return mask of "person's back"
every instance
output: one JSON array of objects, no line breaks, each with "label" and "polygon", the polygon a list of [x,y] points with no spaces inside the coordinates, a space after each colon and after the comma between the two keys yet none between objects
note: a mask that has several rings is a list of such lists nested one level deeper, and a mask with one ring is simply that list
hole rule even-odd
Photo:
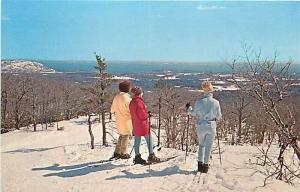
[{"label": "person's back", "polygon": [[129,109],[129,106],[131,99],[129,92],[131,88],[131,84],[130,81],[124,81],[119,84],[119,87],[120,93],[115,96],[111,107],[111,113],[115,113],[116,117],[116,122],[117,128],[119,135],[118,142],[114,153],[113,158],[130,158],[130,154],[127,154],[127,149],[129,141],[129,138],[132,134],[132,126],[131,117]]},{"label": "person's back", "polygon": [[117,127],[119,134],[126,135],[130,135],[132,130],[131,127],[131,117],[129,109],[129,104],[131,100],[129,93],[121,92],[115,96],[113,102],[111,109],[111,112],[116,114],[116,119]]},{"label": "person's back", "polygon": [[134,135],[137,136],[144,136],[149,134],[149,124],[148,117],[149,117],[147,108],[142,98],[143,97],[135,96],[131,101],[129,106],[131,114],[133,129]]},{"label": "person's back", "polygon": [[191,111],[192,114],[197,117],[197,124],[202,123],[204,123],[208,121],[218,120],[221,119],[221,113],[219,101],[214,98],[212,93],[205,93],[203,97],[203,98],[200,99],[196,101],[193,111]]},{"label": "person's back", "polygon": [[[150,132],[149,122],[148,117],[149,119],[149,113],[145,104],[144,100],[142,99],[143,93],[142,89],[143,88],[135,86],[137,87],[133,87],[131,91],[134,95],[133,99],[131,101],[129,106],[131,114],[134,136],[134,148],[135,154],[134,163],[137,164],[142,164],[159,162],[161,160],[160,159],[156,157],[153,151],[153,145]],[[141,142],[141,136],[145,137],[148,149],[149,154],[148,158],[148,162],[141,157],[140,150],[139,150]]]},{"label": "person's back", "polygon": [[198,171],[203,173],[207,173],[209,166],[208,164],[211,151],[211,149],[216,132],[216,121],[221,119],[222,115],[221,116],[221,111],[219,101],[213,98],[213,87],[211,83],[207,81],[202,83],[202,88],[204,92],[204,97],[196,101],[194,107],[191,107],[189,102],[186,104],[189,113],[197,118],[197,133],[199,145],[198,156]]}]

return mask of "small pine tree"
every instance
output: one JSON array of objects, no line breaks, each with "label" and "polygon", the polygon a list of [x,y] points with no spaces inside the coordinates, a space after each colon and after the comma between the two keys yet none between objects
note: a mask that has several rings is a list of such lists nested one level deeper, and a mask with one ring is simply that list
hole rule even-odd
[{"label": "small pine tree", "polygon": [[99,115],[99,121],[101,115],[101,118],[103,137],[102,136],[103,145],[107,145],[106,138],[106,124],[105,119],[106,121],[106,117],[105,115],[108,110],[108,106],[109,104],[108,102],[111,95],[111,91],[110,89],[113,82],[112,77],[112,75],[107,72],[107,68],[108,66],[104,57],[101,57],[99,54],[95,53],[97,65],[95,66],[95,70],[96,68],[98,72],[97,75],[97,79],[94,88],[94,92],[96,96],[97,101],[96,101],[99,107],[99,110],[97,111]]}]

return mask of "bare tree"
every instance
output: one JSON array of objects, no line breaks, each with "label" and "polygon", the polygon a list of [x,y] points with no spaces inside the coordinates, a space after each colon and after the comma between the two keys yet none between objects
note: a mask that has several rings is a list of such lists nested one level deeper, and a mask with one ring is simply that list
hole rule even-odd
[{"label": "bare tree", "polygon": [[31,117],[31,121],[33,125],[34,131],[38,130],[37,129],[37,107],[39,104],[39,99],[38,92],[39,94],[39,89],[41,89],[41,85],[34,79],[31,77],[29,80],[28,84],[29,88],[28,98],[30,105],[29,114],[30,112]]},{"label": "bare tree", "polygon": [[[80,110],[79,110],[82,115],[87,115],[88,117],[88,131],[90,136],[91,144],[91,149],[94,149],[94,135],[92,129],[92,124],[96,121],[91,119],[93,118],[91,117],[96,116],[97,108],[96,108],[94,96],[88,91],[85,96],[83,100],[81,102],[80,106]],[[83,90],[87,90],[89,89],[83,88]]]},{"label": "bare tree", "polygon": [[[289,70],[292,63],[291,61],[284,63],[277,61],[277,56],[276,52],[273,59],[262,58],[261,51],[256,52],[245,44],[243,47],[244,55],[234,60],[230,65],[232,72],[232,79],[234,84],[239,87],[242,91],[255,99],[260,104],[262,108],[274,124],[273,128],[280,141],[280,151],[278,155],[277,162],[271,162],[275,170],[270,174],[278,179],[288,181],[285,173],[291,173],[284,161],[284,155],[288,146],[292,147],[300,162],[299,134],[300,128],[295,122],[294,114],[292,112],[289,105],[282,105],[291,94],[291,80],[292,78]],[[289,118],[285,115],[289,113]]]},{"label": "bare tree", "polygon": [[[48,127],[48,123],[52,123],[54,121],[61,121],[64,117],[64,112],[68,109],[70,118],[79,110],[78,103],[83,98],[80,93],[79,85],[75,83],[50,80],[41,78],[37,75],[33,74],[2,74],[1,85],[2,85],[1,92],[2,94],[1,99],[1,131],[4,132],[11,130],[14,128],[18,129],[22,126],[27,126],[33,124],[33,129],[35,132],[38,124],[46,124],[46,128]],[[65,105],[64,99],[65,92],[64,94],[62,87],[66,86],[71,89],[69,99],[69,105]]]},{"label": "bare tree", "polygon": [[[235,94],[232,99],[233,104],[231,108],[231,112],[234,117],[237,127],[237,143],[240,144],[242,143],[242,132],[246,125],[246,121],[248,117],[249,118],[251,114],[248,110],[249,106],[251,103],[247,97],[248,96],[242,93],[244,92],[238,91]],[[234,132],[231,134],[234,135]],[[234,128],[233,130],[235,130]]]},{"label": "bare tree", "polygon": [[[182,148],[183,143],[185,143],[185,137],[183,140],[183,135],[186,129],[186,112],[184,112],[185,107],[181,98],[180,92],[166,82],[164,81],[159,81],[156,85],[156,89],[154,94],[156,102],[154,106],[158,106],[159,117],[159,122],[160,126],[164,129],[166,137],[166,141],[167,147],[178,148],[178,149]],[[181,115],[185,113],[185,117]]]},{"label": "bare tree", "polygon": [[21,123],[25,115],[25,111],[23,110],[22,109],[25,104],[24,99],[25,101],[25,97],[29,90],[28,87],[27,82],[28,84],[28,77],[22,78],[23,77],[18,77],[17,80],[20,80],[14,84],[16,86],[11,88],[11,92],[10,96],[12,100],[12,105],[14,120],[14,125],[15,129],[20,129]]},{"label": "bare tree", "polygon": [[10,78],[10,76],[4,75],[2,73],[1,88],[1,128],[6,127],[6,119],[8,116],[8,109],[9,101],[8,99],[9,95],[9,90],[8,86]]}]

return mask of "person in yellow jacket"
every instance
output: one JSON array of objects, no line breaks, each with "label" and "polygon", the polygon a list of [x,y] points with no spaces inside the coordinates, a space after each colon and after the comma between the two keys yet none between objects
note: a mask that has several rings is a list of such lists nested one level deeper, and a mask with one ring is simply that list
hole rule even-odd
[{"label": "person in yellow jacket", "polygon": [[114,97],[113,102],[111,108],[111,113],[114,113],[116,117],[116,121],[117,129],[119,136],[118,140],[113,157],[114,158],[118,159],[119,158],[126,159],[130,158],[130,156],[127,152],[128,145],[129,141],[129,137],[132,136],[132,124],[130,112],[129,107],[129,105],[131,101],[131,97],[129,93],[131,89],[131,82],[127,80],[122,82],[119,85],[119,89],[120,93],[119,93]]}]

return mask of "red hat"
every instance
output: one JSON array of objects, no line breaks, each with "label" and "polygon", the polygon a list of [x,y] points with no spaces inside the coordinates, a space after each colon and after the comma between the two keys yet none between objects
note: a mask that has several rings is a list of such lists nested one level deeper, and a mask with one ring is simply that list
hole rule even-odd
[{"label": "red hat", "polygon": [[135,96],[137,96],[141,95],[141,94],[143,91],[141,87],[136,86],[132,88],[131,91]]}]

